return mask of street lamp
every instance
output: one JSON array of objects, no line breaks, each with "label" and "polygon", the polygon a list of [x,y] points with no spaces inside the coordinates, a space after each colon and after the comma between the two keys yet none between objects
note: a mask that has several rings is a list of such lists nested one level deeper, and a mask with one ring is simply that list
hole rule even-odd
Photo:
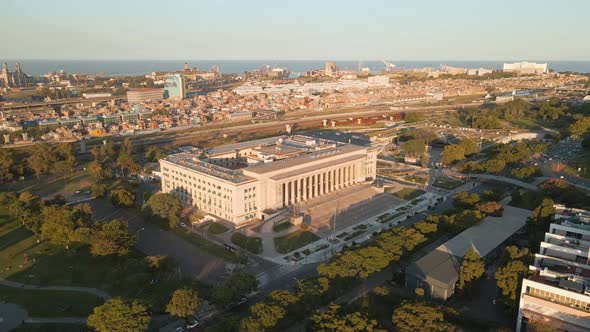
[{"label": "street lamp", "polygon": [[143,227],[137,231],[136,234],[136,240],[139,240],[139,234],[140,232],[145,230],[145,228]]}]

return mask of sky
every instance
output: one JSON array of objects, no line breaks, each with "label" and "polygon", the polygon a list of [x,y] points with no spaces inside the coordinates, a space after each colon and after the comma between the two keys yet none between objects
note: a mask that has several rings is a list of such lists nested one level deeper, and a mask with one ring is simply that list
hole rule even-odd
[{"label": "sky", "polygon": [[165,60],[189,59],[196,60],[308,60],[315,59],[354,60],[518,60],[524,59],[547,60],[590,60],[590,43],[588,39],[590,1],[585,0],[357,0],[147,0],[1,0],[0,5],[0,59]]}]

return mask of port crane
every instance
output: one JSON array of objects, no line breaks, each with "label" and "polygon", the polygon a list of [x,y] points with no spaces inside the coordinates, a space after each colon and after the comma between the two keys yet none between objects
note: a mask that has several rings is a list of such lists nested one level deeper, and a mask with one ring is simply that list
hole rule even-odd
[{"label": "port crane", "polygon": [[396,65],[385,60],[380,60],[384,63],[385,67],[385,71],[388,72],[392,72],[396,66]]}]

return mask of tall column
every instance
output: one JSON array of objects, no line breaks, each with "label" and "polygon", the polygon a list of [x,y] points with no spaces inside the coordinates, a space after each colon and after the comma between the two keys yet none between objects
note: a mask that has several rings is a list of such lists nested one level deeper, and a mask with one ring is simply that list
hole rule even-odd
[{"label": "tall column", "polygon": [[341,189],[343,186],[343,168],[341,167],[339,168],[338,169],[338,189]]},{"label": "tall column", "polygon": [[302,201],[308,200],[307,199],[307,190],[308,186],[307,182],[308,178],[307,177],[303,177],[305,178],[302,178],[302,184],[303,182],[302,189]]},{"label": "tall column", "polygon": [[301,178],[299,179],[298,180],[298,202],[300,202],[302,201],[303,193],[303,179]]},{"label": "tall column", "polygon": [[291,181],[289,182],[290,186],[290,200],[291,204],[294,204],[295,202],[295,182],[293,181]]},{"label": "tall column", "polygon": [[315,182],[314,189],[314,197],[320,196],[319,195],[319,184],[320,184],[319,180],[320,174],[315,174],[314,177]]},{"label": "tall column", "polygon": [[320,178],[319,185],[319,194],[322,195],[324,194],[325,184],[325,173],[323,172],[319,174],[319,180]]},{"label": "tall column", "polygon": [[344,185],[345,187],[349,186],[350,182],[349,184],[349,173],[348,166],[347,164],[344,168]]}]

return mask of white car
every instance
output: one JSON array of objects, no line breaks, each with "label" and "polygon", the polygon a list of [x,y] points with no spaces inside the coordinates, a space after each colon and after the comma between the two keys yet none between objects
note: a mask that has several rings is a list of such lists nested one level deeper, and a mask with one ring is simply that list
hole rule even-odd
[{"label": "white car", "polygon": [[186,332],[186,331],[183,327],[179,327],[175,329],[174,332]]},{"label": "white car", "polygon": [[187,329],[192,329],[200,325],[200,323],[197,318],[191,318],[186,326]]}]

